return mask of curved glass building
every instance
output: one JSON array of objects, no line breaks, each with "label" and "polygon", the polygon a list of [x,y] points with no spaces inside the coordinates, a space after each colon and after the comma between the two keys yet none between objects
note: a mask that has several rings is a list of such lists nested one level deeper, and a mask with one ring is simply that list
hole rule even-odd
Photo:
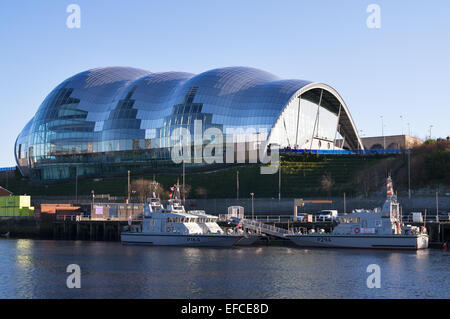
[{"label": "curved glass building", "polygon": [[[201,123],[201,129],[215,128],[225,133],[238,129],[264,132],[265,145],[303,149],[363,149],[362,144],[345,102],[333,88],[325,84],[300,80],[284,80],[267,72],[247,67],[231,67],[215,69],[196,75],[183,72],[170,72],[156,73],[128,67],[108,67],[85,71],[65,80],[52,91],[41,104],[37,112],[20,133],[15,143],[15,155],[18,166],[23,175],[42,181],[72,178],[75,174],[97,176],[122,174],[129,169],[139,170],[169,169],[177,166],[171,158],[171,151],[177,142],[174,137],[181,127],[194,135],[195,123]],[[193,166],[213,165],[197,161]],[[227,143],[225,138],[214,142],[221,144]],[[213,142],[202,140],[203,145]]]}]

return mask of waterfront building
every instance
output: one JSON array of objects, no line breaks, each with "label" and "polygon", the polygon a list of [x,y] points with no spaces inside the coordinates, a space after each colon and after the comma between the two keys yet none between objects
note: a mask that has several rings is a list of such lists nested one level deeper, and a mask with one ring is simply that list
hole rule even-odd
[{"label": "waterfront building", "polygon": [[[275,145],[281,148],[333,150],[345,149],[360,150],[363,146],[354,122],[345,103],[337,91],[323,83],[300,80],[286,80],[264,71],[247,67],[229,67],[210,70],[197,75],[183,72],[166,72],[156,73],[129,67],[105,67],[86,71],[73,76],[59,84],[44,100],[33,117],[18,136],[15,145],[15,157],[21,173],[35,181],[48,181],[72,178],[76,176],[101,176],[123,174],[128,170],[139,171],[177,168],[171,157],[171,150],[176,142],[173,138],[174,132],[183,127],[194,134],[195,123],[201,120],[201,129],[216,128],[224,133],[222,144],[229,143],[228,132],[235,132],[239,130],[255,132],[256,140],[251,147],[269,149]],[[213,167],[218,165],[202,161],[187,164],[186,168]],[[266,132],[262,144],[257,135]],[[201,143],[205,145],[214,142],[203,139]]]}]

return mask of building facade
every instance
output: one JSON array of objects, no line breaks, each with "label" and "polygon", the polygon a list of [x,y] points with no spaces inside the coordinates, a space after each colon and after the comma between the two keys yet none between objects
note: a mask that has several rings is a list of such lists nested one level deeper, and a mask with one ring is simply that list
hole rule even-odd
[{"label": "building facade", "polygon": [[386,150],[393,149],[410,149],[416,146],[423,144],[423,141],[415,137],[410,136],[406,135],[394,135],[390,136],[386,136],[366,137],[361,138],[361,139],[366,150],[388,149]]},{"label": "building facade", "polygon": [[[201,123],[202,131],[212,128],[220,130],[226,138],[240,130],[256,135],[264,133],[264,144],[256,137],[256,142],[248,141],[255,148],[267,148],[272,146],[311,149],[363,149],[363,145],[345,102],[335,90],[326,84],[300,80],[284,80],[267,72],[247,67],[231,67],[215,69],[196,75],[183,72],[170,72],[156,73],[128,67],[108,67],[89,70],[78,74],[62,82],[43,101],[34,117],[27,124],[17,138],[15,146],[15,155],[18,166],[22,174],[36,180],[47,181],[65,179],[83,175],[98,176],[121,174],[127,171],[168,169],[180,166],[173,162],[171,150],[177,143],[177,133],[183,128],[194,134],[195,123]],[[216,143],[221,146],[237,139],[232,137],[221,140],[202,140],[202,144]],[[209,163],[193,161],[191,167],[213,165]],[[342,143],[335,143],[340,138]]]}]

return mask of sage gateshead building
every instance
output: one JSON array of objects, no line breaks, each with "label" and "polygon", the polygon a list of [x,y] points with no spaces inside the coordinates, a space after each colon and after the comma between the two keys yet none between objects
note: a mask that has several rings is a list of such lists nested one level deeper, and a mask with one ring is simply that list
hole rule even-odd
[{"label": "sage gateshead building", "polygon": [[[168,72],[156,73],[129,67],[106,67],[85,71],[71,77],[59,84],[43,101],[34,117],[27,123],[17,138],[15,145],[15,157],[21,173],[37,181],[48,181],[72,178],[76,176],[98,176],[119,175],[131,170],[137,172],[168,169],[181,166],[171,161],[171,150],[176,142],[171,135],[178,128],[194,129],[194,122],[201,120],[202,129],[217,128],[224,132],[234,129],[266,131],[266,142],[255,147],[276,145],[281,148],[327,150],[358,150],[363,149],[355,124],[343,99],[333,88],[325,84],[301,80],[285,80],[262,70],[246,67],[227,67],[210,70],[197,75],[183,72]],[[186,168],[200,167],[207,169],[218,164],[191,162]]]}]

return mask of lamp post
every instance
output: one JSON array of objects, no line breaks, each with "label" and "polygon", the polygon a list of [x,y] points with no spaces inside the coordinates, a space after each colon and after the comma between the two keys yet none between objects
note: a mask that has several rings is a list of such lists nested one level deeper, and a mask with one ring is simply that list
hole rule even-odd
[{"label": "lamp post", "polygon": [[185,203],[185,201],[186,197],[185,199],[186,194],[185,189],[185,163],[184,158],[182,163],[183,165],[182,169],[183,167],[182,176],[183,174],[182,179],[182,180],[183,186],[182,184],[183,194],[183,203]]},{"label": "lamp post", "polygon": [[401,123],[401,134],[402,136],[404,132],[403,129],[403,117],[404,116],[400,115]]},{"label": "lamp post", "polygon": [[128,173],[128,204],[130,201],[130,171],[129,169],[127,175]]},{"label": "lamp post", "polygon": [[386,144],[384,134],[384,125],[383,116],[380,116],[382,125],[382,129],[383,145],[383,149],[386,149]]},{"label": "lamp post", "polygon": [[78,166],[79,165],[75,166],[75,202],[78,203]]},{"label": "lamp post", "polygon": [[249,194],[252,196],[252,221],[254,218],[254,194],[253,192]]},{"label": "lamp post", "polygon": [[279,188],[278,195],[278,199],[280,202],[281,198],[281,176],[282,172],[281,167],[281,159],[279,162],[279,174],[278,178],[279,176],[278,185],[279,183],[278,188]]},{"label": "lamp post", "polygon": [[236,174],[236,199],[239,200],[239,171],[237,171]]},{"label": "lamp post", "polygon": [[429,137],[430,141],[432,138],[432,132],[431,134],[433,125],[430,125],[429,130],[430,136]]},{"label": "lamp post", "polygon": [[409,149],[407,150],[408,154],[408,198],[411,199],[411,149]]},{"label": "lamp post", "polygon": [[94,190],[91,190],[92,198],[92,204],[91,215],[91,219],[92,217],[92,216],[94,208],[94,201],[95,195]]}]

